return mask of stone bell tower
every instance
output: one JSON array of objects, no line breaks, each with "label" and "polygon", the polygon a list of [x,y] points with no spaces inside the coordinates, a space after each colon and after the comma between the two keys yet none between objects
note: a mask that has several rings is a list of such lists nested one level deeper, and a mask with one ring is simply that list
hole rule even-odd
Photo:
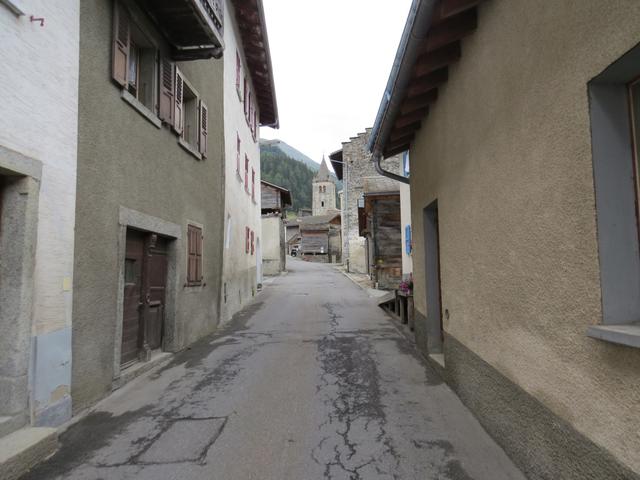
[{"label": "stone bell tower", "polygon": [[331,178],[329,170],[323,155],[323,159],[319,170],[313,180],[313,192],[312,215],[324,215],[337,212],[336,203],[336,187]]}]

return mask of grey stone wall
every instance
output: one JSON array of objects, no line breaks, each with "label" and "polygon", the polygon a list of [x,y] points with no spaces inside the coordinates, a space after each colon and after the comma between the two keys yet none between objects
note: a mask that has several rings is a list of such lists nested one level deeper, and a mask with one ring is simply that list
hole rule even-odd
[{"label": "grey stone wall", "polygon": [[[365,239],[359,236],[358,223],[358,200],[363,195],[364,177],[379,177],[371,158],[371,154],[366,147],[370,136],[370,128],[342,144],[343,152],[343,203],[342,207],[343,243],[343,259],[349,262],[349,270],[354,272],[367,273],[367,264]],[[401,173],[401,154],[390,158],[382,162],[382,167],[394,173]]]}]

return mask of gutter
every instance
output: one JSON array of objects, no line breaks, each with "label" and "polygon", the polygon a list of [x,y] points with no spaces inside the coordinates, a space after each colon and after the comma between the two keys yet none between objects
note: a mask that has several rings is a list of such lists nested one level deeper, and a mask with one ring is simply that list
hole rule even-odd
[{"label": "gutter", "polygon": [[376,118],[367,147],[372,154],[378,173],[389,178],[409,184],[408,179],[383,169],[380,164],[382,158],[384,146],[387,142],[395,119],[399,111],[411,79],[413,66],[419,54],[419,50],[429,31],[433,14],[437,0],[413,0],[412,4],[388,81]]}]

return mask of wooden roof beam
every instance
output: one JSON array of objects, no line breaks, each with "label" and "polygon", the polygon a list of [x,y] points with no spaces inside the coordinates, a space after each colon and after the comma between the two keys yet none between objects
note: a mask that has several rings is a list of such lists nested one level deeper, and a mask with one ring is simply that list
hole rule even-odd
[{"label": "wooden roof beam", "polygon": [[477,27],[477,10],[473,8],[439,23],[433,26],[429,32],[426,40],[420,50],[420,55],[434,51],[444,46],[458,41],[474,32]]},{"label": "wooden roof beam", "polygon": [[412,81],[407,94],[408,98],[419,96],[424,94],[444,84],[448,79],[448,68],[444,67],[435,71],[428,75]]},{"label": "wooden roof beam", "polygon": [[428,92],[422,95],[409,98],[410,97],[406,97],[401,107],[401,115],[405,115],[417,110],[423,109],[434,103],[438,97],[438,91],[436,87]]},{"label": "wooden roof beam", "polygon": [[419,58],[414,69],[414,78],[418,78],[426,76],[433,72],[458,60],[461,56],[461,49],[460,42],[456,41],[441,48],[426,54],[420,57]]},{"label": "wooden roof beam", "polygon": [[402,153],[410,148],[411,142],[408,142],[408,143],[394,147],[394,148],[387,147],[385,150],[384,155],[386,158]]},{"label": "wooden roof beam", "polygon": [[420,129],[421,125],[421,121],[418,121],[400,129],[395,129],[391,131],[390,139],[392,142],[402,138],[413,134]]},{"label": "wooden roof beam", "polygon": [[413,112],[409,114],[398,117],[394,125],[394,130],[403,128],[417,122],[421,121],[428,113],[429,109],[427,108],[423,108]]},{"label": "wooden roof beam", "polygon": [[437,20],[443,20],[453,16],[470,9],[474,8],[484,0],[443,0],[441,3],[436,16]]}]

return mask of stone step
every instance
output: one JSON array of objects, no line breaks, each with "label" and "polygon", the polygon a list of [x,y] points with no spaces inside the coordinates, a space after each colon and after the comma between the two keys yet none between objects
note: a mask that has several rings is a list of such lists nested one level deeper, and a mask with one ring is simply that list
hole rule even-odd
[{"label": "stone step", "polygon": [[5,480],[16,480],[21,476],[40,462],[53,454],[58,449],[58,441],[57,430],[53,428],[44,428],[28,427],[16,431],[4,437],[0,438],[0,479]]}]

